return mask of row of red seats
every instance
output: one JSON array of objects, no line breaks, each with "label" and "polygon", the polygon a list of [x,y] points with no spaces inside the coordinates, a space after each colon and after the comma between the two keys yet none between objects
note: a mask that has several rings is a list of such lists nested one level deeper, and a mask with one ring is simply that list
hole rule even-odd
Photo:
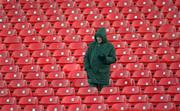
[{"label": "row of red seats", "polygon": [[[6,81],[13,80],[25,79],[26,80],[41,80],[46,78],[48,80],[67,79],[71,80],[71,81],[75,79],[86,79],[87,77],[86,72],[84,71],[72,71],[68,73],[62,72],[64,71],[54,72],[45,73],[43,72],[25,72],[23,73],[19,72],[19,70],[18,66],[2,66],[1,70],[2,74],[0,74],[0,79],[5,79]],[[158,80],[159,80],[162,78],[167,78],[178,77],[179,79],[180,75],[179,74],[180,70],[176,70],[176,71],[166,69],[164,70],[157,70],[153,72],[154,71],[146,70],[139,70],[131,72],[127,70],[115,69],[114,70],[112,66],[111,68],[111,79],[116,80],[118,79],[118,82],[123,84],[122,85],[126,84],[125,83],[129,84],[128,83],[132,85],[134,82],[134,80],[138,80],[142,78],[142,80],[146,78],[149,79],[154,78]],[[11,71],[7,69],[12,69]]]},{"label": "row of red seats", "polygon": [[[95,21],[101,21],[106,20],[107,22],[106,24],[104,23],[100,24],[101,28],[102,26],[107,27],[109,22],[108,21],[115,21],[122,20],[126,20],[130,22],[134,20],[145,20],[145,19],[150,21],[153,22],[153,21],[158,19],[162,19],[167,18],[165,19],[170,19],[170,23],[178,26],[179,24],[179,17],[178,13],[168,13],[166,17],[164,17],[160,14],[159,13],[161,12],[151,12],[151,13],[147,15],[147,18],[141,13],[128,14],[127,17],[125,17],[121,14],[109,14],[104,18],[105,17],[101,14],[90,14],[86,17],[82,14],[72,14],[66,17],[65,15],[53,15],[49,17],[48,17],[45,15],[34,15],[29,18],[29,20],[26,16],[20,15],[11,17],[9,21],[9,19],[8,17],[4,15],[0,16],[0,21],[3,22],[10,22],[15,24],[16,23],[29,22],[33,24],[35,24],[37,22],[52,22],[50,23],[61,22],[68,21],[72,23],[76,21],[87,21],[91,23]],[[96,24],[92,24],[95,25],[97,28]],[[162,24],[163,23],[159,24],[162,25]],[[146,24],[148,24],[147,22]]]},{"label": "row of red seats", "polygon": [[[79,88],[76,95],[74,88],[58,88],[56,93],[52,88],[38,88],[34,90],[34,92],[29,88],[25,88],[15,89],[12,93],[11,95],[10,90],[6,89],[3,89],[0,91],[4,93],[0,95],[3,97],[1,98],[0,99],[1,102],[3,99],[4,98],[12,97],[16,97],[18,99],[22,99],[20,98],[26,97],[28,98],[33,96],[39,98],[51,98],[48,96],[56,96],[56,103],[53,104],[57,104],[61,103],[59,102],[66,104],[66,105],[75,103],[75,105],[79,101],[86,101],[86,99],[89,100],[89,103],[87,102],[83,102],[87,104],[92,104],[95,103],[95,104],[107,102],[110,106],[111,105],[114,103],[118,103],[125,102],[134,103],[151,102],[155,104],[163,102],[171,102],[171,101],[178,104],[178,102],[180,102],[178,98],[180,96],[179,91],[179,86],[175,86],[168,89],[172,89],[170,90],[169,90],[165,93],[164,93],[159,89],[155,89],[160,91],[150,91],[150,87],[152,88],[161,88],[161,86],[150,86],[146,88],[142,94],[138,88],[138,86],[127,86],[123,88],[122,92],[119,92],[119,91],[118,87],[104,87],[101,91],[99,95],[98,92],[96,88]],[[73,100],[75,101],[70,101],[73,96],[79,97],[76,99],[74,98]],[[0,104],[3,105],[8,104],[8,102],[2,102]],[[48,104],[52,104],[54,103],[52,101],[48,101],[51,102]],[[65,100],[64,102],[64,98],[68,98],[69,99],[65,99],[66,101]],[[39,103],[37,102],[33,103],[35,104]],[[75,100],[79,99],[78,100],[78,101]],[[15,104],[17,103],[12,103]],[[171,97],[172,95],[172,99]]]},{"label": "row of red seats", "polygon": [[[43,37],[48,36],[53,36],[58,35],[60,36],[75,35],[77,34],[81,36],[90,35],[94,35],[95,31],[95,28],[82,28],[75,30],[75,28],[65,28],[57,29],[49,27],[50,28],[42,28],[37,31],[36,29],[32,28],[23,29],[19,31],[18,31],[15,29],[8,29],[2,30],[0,31],[0,35],[3,37],[12,36],[16,36],[18,35],[22,37],[31,36],[36,36],[38,35]],[[149,33],[152,34],[156,35],[155,37],[159,38],[161,37],[160,35],[164,35],[164,36],[170,34],[170,36],[173,32],[175,37],[172,38],[170,37],[167,38],[173,39],[177,39],[179,37],[177,36],[176,38],[176,34],[178,35],[179,33],[178,28],[176,32],[176,28],[174,25],[166,24],[161,26],[160,26],[158,30],[156,32],[156,28],[153,26],[147,26],[145,25],[138,28],[136,32],[136,29],[132,26],[121,26],[116,29],[112,27],[107,27],[107,29],[106,30],[108,35],[115,34],[122,34],[118,36],[120,37],[126,35],[126,37],[129,33],[129,36],[134,35],[135,37],[131,37],[135,39],[141,38],[141,35],[147,36]],[[101,27],[101,25],[97,25],[97,28]],[[132,33],[136,33],[136,36],[134,34]],[[113,39],[117,39],[119,38],[115,38]],[[155,39],[157,38],[153,38]],[[168,30],[165,30],[166,29]]]},{"label": "row of red seats", "polygon": [[[60,64],[62,65],[67,64],[80,63],[78,62],[83,63],[83,59],[85,57],[81,56],[80,58],[82,58],[81,62],[80,60],[79,62],[79,58],[80,57],[70,56],[68,56],[64,57],[57,57],[59,58],[51,57],[40,57],[36,59],[37,58],[29,57],[21,57],[16,59],[16,62],[14,58],[10,57],[0,58],[1,63],[0,64],[1,65],[12,65],[14,64],[22,66],[25,65],[31,65],[36,64],[41,66],[49,64]],[[167,64],[169,64],[170,66],[171,63],[180,62],[180,55],[178,54],[167,54],[169,55],[164,55],[160,56],[156,55],[144,55],[140,56],[134,55],[125,55],[117,56],[117,62],[123,64],[132,63],[136,63],[138,62],[143,63],[147,63],[147,68],[151,68],[150,63],[156,62],[161,64],[159,65],[162,65],[162,69],[167,68]],[[161,59],[158,58],[161,57]],[[166,64],[164,63],[167,62]]]},{"label": "row of red seats", "polygon": [[[47,15],[48,17],[56,14],[59,15],[66,15],[81,14],[85,15],[92,14],[101,14],[105,16],[109,14],[114,14],[118,15],[118,13],[122,13],[120,18],[119,19],[123,17],[123,15],[125,16],[128,14],[132,14],[137,12],[144,15],[149,15],[150,16],[149,14],[155,13],[161,17],[164,17],[167,13],[169,18],[171,14],[178,14],[178,10],[177,6],[173,5],[165,6],[161,8],[159,8],[154,5],[150,6],[146,6],[142,8],[138,8],[137,6],[125,7],[120,10],[119,8],[115,7],[107,8],[103,8],[101,9],[97,7],[93,8],[89,8],[81,9],[76,7],[70,8],[67,9],[63,11],[60,7],[58,8],[49,8],[44,10],[40,8],[31,8],[27,10],[20,8],[13,8],[8,10],[6,9],[0,9],[1,11],[1,15],[8,16],[8,17],[17,16],[27,16],[28,18],[34,15]],[[13,7],[14,4],[13,3],[11,7]],[[7,13],[4,11],[7,10]],[[176,18],[179,16],[175,16],[177,17],[173,17]],[[18,5],[17,3],[16,5]],[[144,17],[146,16],[142,16]],[[140,11],[142,12],[139,12]]]},{"label": "row of red seats", "polygon": [[177,105],[177,108],[174,103],[170,102],[166,103],[159,103],[155,106],[154,107],[152,103],[137,103],[134,105],[132,107],[130,103],[117,103],[112,105],[112,108],[109,108],[108,104],[103,104],[105,103],[99,104],[91,104],[90,108],[88,108],[86,104],[72,104],[67,108],[63,105],[48,105],[47,108],[43,107],[43,105],[25,105],[23,110],[22,110],[20,105],[3,105],[1,109],[1,111],[3,111],[8,110],[6,111],[13,109],[11,110],[22,111],[35,111],[33,110],[42,111],[57,111],[55,110],[62,111],[75,111],[79,110],[84,111],[123,111],[121,110],[128,111],[140,111],[144,110],[149,111],[178,111],[180,109]]},{"label": "row of red seats", "polygon": [[[20,75],[16,74],[8,74],[5,78],[6,82],[3,79],[1,82],[1,88],[7,88],[5,87],[11,88],[15,88],[30,87],[31,89],[45,87],[52,87],[56,89],[58,88],[67,87],[74,86],[72,87],[78,88],[82,86],[82,87],[86,87],[89,86],[89,85],[86,78],[85,79],[75,78],[78,80],[72,80],[72,78],[54,77],[56,75],[50,75],[45,79],[40,79],[44,76],[41,74],[41,75],[38,73],[31,76],[33,77],[29,77],[30,75],[30,73],[29,72],[23,81],[22,76],[20,78]],[[179,83],[178,79],[177,77],[163,78],[159,79],[159,82],[157,82],[157,80],[153,78],[145,78],[137,79],[135,83],[135,81],[133,78],[131,79],[127,77],[126,78],[120,77],[122,78],[115,79],[112,78],[111,82],[111,86],[116,86],[122,88],[126,86],[127,85],[132,86],[137,85],[135,86],[140,86],[141,88],[145,88],[149,86],[154,86],[158,85],[159,86],[163,86],[167,88],[171,86],[172,85],[178,85]],[[9,82],[9,83],[8,86],[6,81],[10,81]],[[26,83],[29,82],[29,85]],[[163,90],[164,92],[166,91],[164,90]],[[14,77],[12,78],[9,77]],[[47,82],[49,81],[50,83]],[[114,80],[114,83],[113,81]]]},{"label": "row of red seats", "polygon": [[[67,1],[57,0],[54,2],[54,0],[47,1],[43,1],[39,0],[35,2],[34,0],[26,1],[21,0],[21,1],[18,2],[23,5],[24,5],[23,8],[26,9],[30,8],[30,6],[26,4],[30,3],[35,4],[36,2],[36,7],[40,7],[41,4],[44,10],[45,9],[49,6],[49,4],[53,3],[55,4],[51,7],[57,7],[59,4],[62,9],[63,9],[75,7],[86,8],[93,7],[91,8],[97,7],[101,8],[108,7],[114,7],[116,6],[120,8],[129,6],[133,6],[135,5],[139,7],[141,7],[149,5],[155,5],[160,8],[167,5],[172,5],[174,4],[178,6],[180,5],[179,1],[177,0],[173,2],[173,0],[156,0],[158,1],[148,0],[145,1],[141,0],[134,1],[132,0],[127,1],[125,0],[108,0],[100,1],[96,0],[92,1],[75,1],[69,0]],[[8,4],[11,3],[17,3],[16,0],[12,0],[8,1],[4,0],[4,1],[2,0],[1,3],[1,4],[6,5],[6,9],[9,9]],[[20,7],[19,5],[18,7]]]}]

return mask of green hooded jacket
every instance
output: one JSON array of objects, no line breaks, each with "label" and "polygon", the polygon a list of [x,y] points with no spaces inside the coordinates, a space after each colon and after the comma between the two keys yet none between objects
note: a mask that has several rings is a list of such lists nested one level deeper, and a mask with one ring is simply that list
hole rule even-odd
[{"label": "green hooded jacket", "polygon": [[[108,85],[109,84],[110,74],[110,64],[114,63],[116,60],[115,50],[112,44],[107,41],[105,28],[99,28],[95,34],[95,41],[89,44],[84,59],[84,64],[85,70],[87,73],[88,77],[88,81],[89,83],[106,84]],[[100,45],[97,41],[97,37],[101,37],[102,38],[102,42]]]}]

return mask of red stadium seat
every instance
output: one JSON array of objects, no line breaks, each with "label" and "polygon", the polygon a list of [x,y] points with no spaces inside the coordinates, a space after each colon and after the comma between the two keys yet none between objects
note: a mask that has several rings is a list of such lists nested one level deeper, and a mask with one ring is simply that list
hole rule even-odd
[{"label": "red stadium seat", "polygon": [[167,69],[167,64],[165,63],[148,63],[146,68],[150,70],[155,70],[153,71],[158,70],[162,70]]},{"label": "red stadium seat", "polygon": [[73,104],[69,106],[67,110],[68,111],[76,111],[77,110],[88,111],[87,108],[88,107],[84,104]]},{"label": "red stadium seat", "polygon": [[89,111],[97,111],[95,110],[102,111],[109,111],[109,107],[108,104],[92,104],[90,108],[89,107]]},{"label": "red stadium seat", "polygon": [[167,94],[155,94],[155,96],[154,94],[150,100],[150,102],[155,103],[162,103],[171,102],[171,96]]},{"label": "red stadium seat", "polygon": [[130,76],[130,72],[126,70],[116,70],[112,72],[111,77],[114,81],[115,80],[123,78],[129,78]]},{"label": "red stadium seat", "polygon": [[34,58],[40,58],[45,57],[49,57],[51,54],[49,50],[36,50],[38,51],[33,51],[31,56]]},{"label": "red stadium seat", "polygon": [[48,65],[44,65],[42,71],[47,72],[56,72],[61,70],[59,69],[61,69],[59,65],[55,64],[50,65],[52,64]]},{"label": "red stadium seat", "polygon": [[56,2],[52,2],[50,3],[44,3],[42,7],[43,10],[47,9],[45,10],[56,8],[58,8],[58,4]]},{"label": "red stadium seat", "polygon": [[61,71],[56,71],[58,72],[51,72],[47,74],[49,75],[45,78],[49,81],[54,80],[56,80],[59,79],[57,80],[61,79],[65,79],[66,78],[65,73]]},{"label": "red stadium seat", "polygon": [[128,0],[119,0],[117,4],[117,7],[120,8],[131,6],[135,5],[133,4],[135,3],[131,0],[130,1]]},{"label": "red stadium seat", "polygon": [[23,72],[39,72],[40,70],[40,69],[39,65],[24,65],[21,70]]},{"label": "red stadium seat", "polygon": [[158,94],[165,93],[165,87],[163,86],[148,86],[145,88],[143,93],[146,94],[151,95]]},{"label": "red stadium seat", "polygon": [[84,16],[85,15],[94,14],[99,14],[99,9],[97,8],[85,8],[83,11]]},{"label": "red stadium seat", "polygon": [[49,97],[42,97],[39,102],[39,104],[46,105],[50,105],[59,104],[59,97],[57,96],[51,96]]},{"label": "red stadium seat", "polygon": [[35,89],[48,87],[48,82],[45,80],[31,80],[29,86],[31,89]]},{"label": "red stadium seat", "polygon": [[15,105],[16,103],[16,98],[14,97],[1,97],[0,100],[0,104],[3,105]]},{"label": "red stadium seat", "polygon": [[135,104],[135,105],[133,109],[133,111],[144,111],[142,110],[150,111],[154,111],[154,108],[152,103],[139,103]]},{"label": "red stadium seat", "polygon": [[1,97],[6,97],[10,96],[10,90],[6,88],[2,88],[4,89],[0,89],[0,93],[1,91],[0,96]]},{"label": "red stadium seat", "polygon": [[51,87],[56,88],[56,89],[66,87],[70,87],[70,81],[66,79],[62,80],[64,79],[60,80],[52,80],[51,83]]},{"label": "red stadium seat", "polygon": [[19,72],[15,73],[6,73],[5,77],[3,78],[7,81],[12,80],[19,80],[23,79],[23,74]]},{"label": "red stadium seat", "polygon": [[159,80],[162,78],[166,78],[167,77],[168,78],[173,77],[173,72],[170,70],[167,69],[163,70],[156,70],[154,73],[153,77]]},{"label": "red stadium seat", "polygon": [[17,111],[21,111],[21,106],[19,105],[3,105],[1,109],[2,110],[6,111],[11,110]]},{"label": "red stadium seat", "polygon": [[133,79],[138,80],[142,78],[152,78],[152,74],[150,70],[140,70],[138,71],[139,70],[135,71],[132,73],[131,79],[132,77]]},{"label": "red stadium seat", "polygon": [[104,103],[104,97],[102,96],[86,96],[83,102],[85,104],[90,105],[95,104],[99,104]]},{"label": "red stadium seat", "polygon": [[149,6],[153,5],[153,1],[151,0],[138,0],[136,3],[137,6],[140,7],[146,6],[151,5]]},{"label": "red stadium seat", "polygon": [[67,56],[71,56],[71,50],[69,49],[58,49],[60,50],[56,50],[54,51],[52,56],[55,57],[60,57]]},{"label": "red stadium seat", "polygon": [[4,73],[9,73],[7,72],[12,73],[19,72],[19,67],[16,65],[9,65],[7,66],[2,66],[1,68],[1,72]]},{"label": "red stadium seat", "polygon": [[128,95],[126,96],[131,95],[140,94],[141,92],[141,88],[138,86],[125,86],[122,91],[121,94]]},{"label": "red stadium seat", "polygon": [[14,58],[23,58],[30,57],[30,52],[27,50],[23,50],[21,51],[13,51],[12,55],[10,55]]},{"label": "red stadium seat", "polygon": [[79,96],[64,96],[62,99],[61,104],[66,105],[64,106],[68,106],[72,104],[81,104],[81,97]]},{"label": "red stadium seat", "polygon": [[37,88],[33,94],[33,96],[41,97],[46,96],[53,96],[54,94],[54,89],[52,88]]},{"label": "red stadium seat", "polygon": [[58,97],[70,96],[74,96],[75,94],[75,89],[72,87],[67,87],[69,86],[62,88],[58,88],[56,94]]},{"label": "red stadium seat", "polygon": [[126,111],[131,111],[132,107],[131,109],[131,104],[129,103],[115,103],[117,104],[113,104],[111,110],[112,111],[123,111],[121,110]]},{"label": "red stadium seat", "polygon": [[149,100],[148,95],[144,95],[140,94],[141,95],[131,95],[129,98],[128,102],[133,104],[140,103],[147,103]]},{"label": "red stadium seat", "polygon": [[174,103],[170,102],[166,103],[158,103],[156,107],[154,109],[157,111],[176,111],[176,107]]},{"label": "red stadium seat", "polygon": [[12,89],[23,88],[27,87],[27,81],[25,80],[11,80],[9,84],[8,85],[8,89],[9,87],[12,91]]},{"label": "red stadium seat", "polygon": [[128,100],[127,99],[125,95],[110,95],[110,97],[109,95],[105,101],[106,104],[111,105],[118,103],[124,103]]},{"label": "red stadium seat", "polygon": [[36,62],[36,64],[40,65],[51,64],[55,64],[56,62],[56,58],[52,57],[45,57],[41,58],[38,58]]},{"label": "red stadium seat", "polygon": [[57,29],[66,28],[70,28],[70,23],[67,21],[62,21],[60,22],[55,22],[54,24],[54,28]]},{"label": "red stadium seat", "polygon": [[51,28],[52,27],[50,22],[36,22],[33,27],[35,29],[38,31],[44,28]]},{"label": "red stadium seat", "polygon": [[12,94],[12,96],[17,97],[15,98],[23,97],[32,96],[32,90],[29,88],[24,88],[20,89],[15,89]]},{"label": "red stadium seat", "polygon": [[25,79],[25,80],[29,81],[34,80],[43,80],[45,77],[45,73],[43,72],[30,72],[26,74]]},{"label": "red stadium seat", "polygon": [[66,111],[65,108],[65,106],[63,105],[58,105],[60,104],[56,105],[48,105],[46,111],[51,111],[55,110],[62,111]]},{"label": "red stadium seat", "polygon": [[45,111],[45,110],[43,105],[27,105],[25,106],[23,111],[30,111],[34,110],[41,111]]},{"label": "red stadium seat", "polygon": [[121,13],[111,13],[113,14],[108,14],[106,18],[108,20],[112,21],[116,21],[123,20],[124,19],[124,15]]},{"label": "red stadium seat", "polygon": [[83,88],[79,88],[77,94],[77,95],[82,97],[91,96],[98,96],[98,89],[95,87],[81,87]]},{"label": "red stadium seat", "polygon": [[117,79],[116,83],[115,81],[115,86],[122,88],[128,85],[128,86],[132,86],[136,84],[135,83],[134,79],[129,79],[123,78],[125,79],[121,78],[123,79]]}]

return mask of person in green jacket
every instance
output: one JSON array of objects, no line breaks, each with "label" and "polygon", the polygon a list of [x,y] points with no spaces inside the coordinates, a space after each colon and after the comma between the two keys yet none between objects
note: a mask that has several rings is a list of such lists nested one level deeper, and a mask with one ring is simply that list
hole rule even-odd
[{"label": "person in green jacket", "polygon": [[109,85],[110,73],[110,64],[116,62],[116,58],[115,49],[113,45],[109,42],[108,41],[106,37],[106,32],[105,28],[101,28],[97,30],[95,34],[95,41],[89,44],[84,59],[84,66],[85,70],[87,73],[88,78],[88,82],[91,87],[97,87],[99,91],[105,86],[107,86]]}]

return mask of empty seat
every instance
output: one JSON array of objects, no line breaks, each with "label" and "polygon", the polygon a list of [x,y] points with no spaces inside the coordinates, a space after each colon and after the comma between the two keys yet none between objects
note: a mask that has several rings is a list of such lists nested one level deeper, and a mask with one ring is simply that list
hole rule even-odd
[{"label": "empty seat", "polygon": [[11,80],[9,84],[8,85],[9,89],[10,88],[12,89],[10,90],[20,88],[24,88],[27,87],[27,81],[25,80]]},{"label": "empty seat", "polygon": [[147,103],[149,100],[148,95],[144,95],[140,94],[138,95],[131,95],[129,98],[128,102],[133,103],[131,104],[142,103]]},{"label": "empty seat", "polygon": [[42,28],[44,29],[40,29],[39,33],[37,34],[43,37],[44,36],[52,36],[56,34],[56,30],[53,28]]},{"label": "empty seat", "polygon": [[155,85],[156,85],[156,80],[152,78],[142,78],[138,80],[137,85],[137,86],[141,86],[139,87],[144,88],[148,86]]},{"label": "empty seat", "polygon": [[124,55],[120,57],[119,62],[122,63],[131,63],[132,62],[133,63],[138,61],[138,56],[136,55]]},{"label": "empty seat", "polygon": [[73,63],[71,64],[65,64],[62,69],[64,72],[78,71],[82,70],[81,69],[80,64],[77,64]]},{"label": "empty seat", "polygon": [[3,78],[7,81],[8,81],[11,80],[9,81],[14,80],[19,80],[23,79],[23,74],[21,72],[17,72],[17,73],[12,72],[10,73],[6,73],[5,77]]},{"label": "empty seat", "polygon": [[45,80],[31,80],[29,86],[31,89],[35,89],[48,87],[48,82]]},{"label": "empty seat", "polygon": [[72,42],[81,42],[81,36],[79,35],[69,35],[65,36],[65,37],[63,41],[68,44]]},{"label": "empty seat", "polygon": [[32,96],[32,90],[29,88],[23,88],[19,89],[15,89],[12,94],[12,96],[17,97],[15,98],[23,97]]},{"label": "empty seat", "polygon": [[127,111],[131,111],[132,107],[131,109],[131,104],[129,103],[115,103],[117,104],[113,104],[111,110],[114,111],[123,111],[121,110]]},{"label": "empty seat", "polygon": [[1,68],[1,72],[4,73],[14,73],[19,71],[19,67],[16,65],[9,65],[7,66],[2,66]]},{"label": "empty seat", "polygon": [[109,107],[108,104],[102,104],[104,103],[100,104],[92,104],[90,108],[89,107],[89,111],[97,111],[95,110],[102,111],[109,111]]},{"label": "empty seat", "polygon": [[78,89],[82,87],[88,87],[89,85],[88,80],[86,79],[77,79],[73,82],[72,86],[76,89]]},{"label": "empty seat", "polygon": [[82,97],[91,96],[97,96],[98,94],[98,89],[95,87],[81,87],[83,88],[79,88],[77,94],[78,95]]},{"label": "empty seat", "polygon": [[30,65],[34,64],[34,58],[30,57],[25,57],[23,58],[18,58],[16,64],[20,66],[25,65]]},{"label": "empty seat", "polygon": [[117,7],[120,8],[121,8],[129,6],[133,6],[134,4],[135,3],[131,0],[130,1],[128,0],[120,0],[119,2],[118,0]]},{"label": "empty seat", "polygon": [[70,23],[67,21],[62,21],[60,22],[55,22],[54,24],[54,28],[57,29],[66,28],[70,28]]},{"label": "empty seat", "polygon": [[150,70],[136,70],[138,71],[134,71],[132,74],[131,78],[136,79],[134,80],[138,80],[142,78],[152,78],[152,74]]},{"label": "empty seat", "polygon": [[30,72],[25,75],[25,80],[29,81],[34,80],[43,80],[45,77],[45,73],[43,72]]},{"label": "empty seat", "polygon": [[53,55],[51,56],[57,57],[70,56],[71,56],[71,50],[69,49],[61,49],[53,51]]},{"label": "empty seat", "polygon": [[46,78],[48,81],[60,79],[65,79],[66,77],[65,73],[62,71],[59,71],[55,72],[49,72],[47,77]]},{"label": "empty seat", "polygon": [[[125,15],[131,14],[139,12],[139,8],[136,6],[131,6],[129,7],[123,7],[122,9],[122,13]],[[135,17],[134,19],[136,19]]]},{"label": "empty seat", "polygon": [[180,33],[178,32],[168,32],[170,33],[165,33],[163,37],[163,39],[170,41],[177,40],[178,37]]},{"label": "empty seat", "polygon": [[158,30],[159,33],[165,33],[172,32],[176,32],[176,27],[173,25],[168,24],[160,26],[160,28]]},{"label": "empty seat", "polygon": [[28,36],[35,36],[36,34],[36,30],[32,28],[28,28],[30,29],[26,29],[20,30],[19,35],[23,37]]},{"label": "empty seat", "polygon": [[128,85],[128,86],[132,86],[136,84],[135,83],[134,79],[129,79],[123,78],[125,79],[117,79],[117,80],[114,85],[118,87],[122,88]]},{"label": "empty seat", "polygon": [[[150,21],[146,20],[135,20],[133,21],[132,22],[132,26],[135,27],[139,28],[140,27],[145,26],[149,26],[150,25]],[[143,31],[141,30],[140,30],[138,31]],[[147,30],[147,29],[146,28],[146,30]]]},{"label": "empty seat", "polygon": [[21,111],[21,106],[19,105],[3,105],[1,109],[2,110],[7,111],[12,110],[17,111]]},{"label": "empty seat", "polygon": [[111,75],[111,79],[115,80],[123,78],[130,78],[130,72],[127,70],[116,70],[112,72]]},{"label": "empty seat", "polygon": [[47,58],[51,55],[51,52],[48,50],[36,50],[34,51],[33,51],[31,56],[34,58],[44,58],[42,57]]},{"label": "empty seat", "polygon": [[167,87],[173,85],[178,85],[179,83],[178,79],[179,80],[180,79],[173,77],[171,78],[161,78],[158,84],[159,85],[163,85],[161,86]]},{"label": "empty seat", "polygon": [[180,93],[180,87],[177,83],[177,85],[173,85],[168,87],[167,93],[171,95],[177,94]]},{"label": "empty seat", "polygon": [[28,50],[29,49],[30,51],[39,50],[44,50],[46,48],[46,44],[44,43],[33,43],[29,44]]},{"label": "empty seat", "polygon": [[81,97],[79,96],[64,96],[62,99],[61,104],[66,105],[64,106],[68,106],[72,104],[81,104]]},{"label": "empty seat", "polygon": [[71,71],[70,73],[69,71],[67,78],[72,81],[78,79],[86,79],[87,77],[87,75],[86,71]]},{"label": "empty seat", "polygon": [[167,94],[155,94],[155,96],[154,94],[150,100],[150,102],[155,103],[162,103],[171,102],[171,96]]},{"label": "empty seat", "polygon": [[61,42],[57,43],[51,43],[48,48],[50,50],[58,50],[65,49],[67,47],[65,43]]},{"label": "empty seat", "polygon": [[148,42],[146,41],[133,41],[132,43],[131,41],[130,47],[133,48],[147,48],[148,46]]},{"label": "empty seat", "polygon": [[60,71],[60,66],[56,64],[51,64],[53,65],[44,65],[42,70],[46,72],[55,72]]},{"label": "empty seat", "polygon": [[11,56],[14,58],[23,58],[30,57],[30,52],[27,50],[21,50],[23,51],[19,50],[21,51],[13,51]]},{"label": "empty seat", "polygon": [[168,24],[168,20],[166,19],[155,19],[157,20],[153,20],[153,24],[152,22],[153,26],[160,27],[164,25]]},{"label": "empty seat", "polygon": [[162,60],[160,61],[165,62],[179,62],[180,60],[180,55],[178,54],[167,54],[169,55],[164,55],[162,56]]},{"label": "empty seat", "polygon": [[80,21],[84,20],[84,15],[82,14],[71,14],[73,15],[69,15],[67,20],[72,23],[72,22],[76,21]]},{"label": "empty seat", "polygon": [[47,21],[47,16],[43,15],[34,15],[30,17],[29,20],[30,23],[43,22]]},{"label": "empty seat", "polygon": [[56,62],[56,58],[52,57],[45,57],[43,58],[38,58],[36,64],[40,65],[51,64],[55,64]]},{"label": "empty seat", "polygon": [[68,35],[75,34],[75,29],[73,28],[64,28],[66,29],[61,29],[58,31],[58,35],[64,36]]},{"label": "empty seat", "polygon": [[30,111],[34,110],[41,111],[45,111],[44,108],[44,106],[42,105],[27,105],[25,106],[23,111]]},{"label": "empty seat", "polygon": [[34,37],[30,36],[26,36],[25,38],[24,36],[24,41],[23,42],[27,44],[34,43],[38,43],[42,42],[42,40],[41,36],[32,36]]},{"label": "empty seat", "polygon": [[146,55],[150,54],[154,54],[154,49],[152,48],[137,48],[134,53],[134,54],[139,55],[145,55],[148,54]]},{"label": "empty seat", "polygon": [[144,93],[149,95],[158,94],[165,93],[165,87],[163,86],[148,86],[144,89]]},{"label": "empty seat", "polygon": [[92,23],[92,27],[97,28],[105,27],[106,28],[110,27],[110,22],[105,20],[97,20],[99,21],[95,21]]},{"label": "empty seat", "polygon": [[60,80],[52,80],[51,83],[51,87],[53,87],[55,89],[66,87],[70,87],[70,81],[66,79],[62,80],[64,79]]},{"label": "empty seat", "polygon": [[46,105],[50,105],[59,104],[59,97],[57,96],[51,96],[49,97],[42,97],[39,102],[39,104]]},{"label": "empty seat", "polygon": [[129,55],[133,54],[133,52],[131,48],[125,48],[121,49],[116,49],[116,56],[119,56],[117,57],[124,55]]},{"label": "empty seat", "polygon": [[22,43],[18,44],[10,44],[8,48],[9,51],[24,50],[26,49],[26,48],[25,44],[20,44]]},{"label": "empty seat", "polygon": [[145,63],[155,62],[159,61],[159,56],[155,55],[144,55],[140,57],[142,58],[138,61]]},{"label": "empty seat", "polygon": [[135,111],[144,111],[142,110],[150,111],[154,111],[154,108],[152,103],[139,103],[135,104],[135,105],[133,109]]},{"label": "empty seat", "polygon": [[85,104],[90,105],[95,104],[99,104],[104,103],[104,97],[102,96],[86,96],[83,102]]},{"label": "empty seat", "polygon": [[128,63],[125,68],[126,69],[130,71],[143,70],[144,68],[144,64],[142,63]]},{"label": "empty seat", "polygon": [[176,107],[174,103],[170,102],[166,103],[158,103],[154,109],[157,111],[176,111]]},{"label": "empty seat", "polygon": [[127,101],[127,99],[125,95],[110,95],[110,97],[109,95],[105,101],[106,104],[111,105],[118,103],[123,103]]},{"label": "empty seat", "polygon": [[0,100],[0,104],[3,105],[15,105],[16,103],[16,98],[14,97],[1,97]]},{"label": "empty seat", "polygon": [[78,110],[87,111],[87,107],[86,104],[73,104],[69,106],[67,110],[68,111],[74,111]]},{"label": "empty seat", "polygon": [[146,68],[149,70],[155,70],[153,71],[158,70],[162,70],[167,69],[167,64],[165,63],[148,63]]},{"label": "empty seat", "polygon": [[[1,93],[0,93],[0,97],[7,97],[10,96],[10,90],[6,88],[0,89],[0,91]],[[1,87],[2,88],[2,87]]]},{"label": "empty seat", "polygon": [[15,64],[14,63],[14,59],[12,58],[0,58],[0,66],[11,65]]},{"label": "empty seat", "polygon": [[121,94],[128,95],[140,94],[141,92],[141,90],[139,86],[125,86],[122,91]]},{"label": "empty seat", "polygon": [[173,4],[172,0],[157,0],[155,3],[155,5],[161,8],[166,5],[170,5]]},{"label": "empty seat", "polygon": [[70,96],[74,96],[75,94],[75,89],[72,87],[67,86],[67,87],[58,88],[56,94],[58,97]]},{"label": "empty seat", "polygon": [[53,96],[54,94],[54,89],[50,88],[37,88],[33,94],[35,96],[41,97],[46,96]]},{"label": "empty seat", "polygon": [[36,22],[33,27],[35,29],[38,31],[44,28],[51,28],[52,27],[50,22]]},{"label": "empty seat", "polygon": [[151,5],[153,5],[153,1],[151,0],[144,0],[146,1],[142,0],[138,0],[136,3],[137,6],[140,7]]},{"label": "empty seat", "polygon": [[24,65],[21,70],[23,72],[39,72],[40,70],[40,69],[39,65]]},{"label": "empty seat", "polygon": [[173,72],[170,70],[167,69],[163,70],[156,70],[154,73],[153,77],[159,80],[162,78],[169,78],[173,77]]},{"label": "empty seat", "polygon": [[100,92],[100,96],[101,95],[105,97],[112,95],[116,95],[120,93],[119,87],[113,87],[115,86],[111,87],[103,87]]},{"label": "empty seat", "polygon": [[165,47],[167,48],[164,47],[160,48],[162,47],[158,48],[157,47],[156,54],[160,55],[171,54],[175,53],[175,49],[172,47]]},{"label": "empty seat", "polygon": [[[60,9],[56,6],[53,8],[48,7],[48,10],[47,8],[45,14],[48,16],[59,15],[63,14],[62,11],[62,9]],[[51,6],[53,7],[53,3]],[[53,2],[57,4],[56,5],[58,4],[55,2]]]},{"label": "empty seat", "polygon": [[103,20],[104,18],[105,17],[101,14],[91,14],[87,15],[87,16],[86,20],[90,22],[92,22],[98,20]]},{"label": "empty seat", "polygon": [[65,106],[63,105],[58,105],[60,104],[56,105],[48,105],[46,111],[55,111],[53,110],[65,111]]}]

